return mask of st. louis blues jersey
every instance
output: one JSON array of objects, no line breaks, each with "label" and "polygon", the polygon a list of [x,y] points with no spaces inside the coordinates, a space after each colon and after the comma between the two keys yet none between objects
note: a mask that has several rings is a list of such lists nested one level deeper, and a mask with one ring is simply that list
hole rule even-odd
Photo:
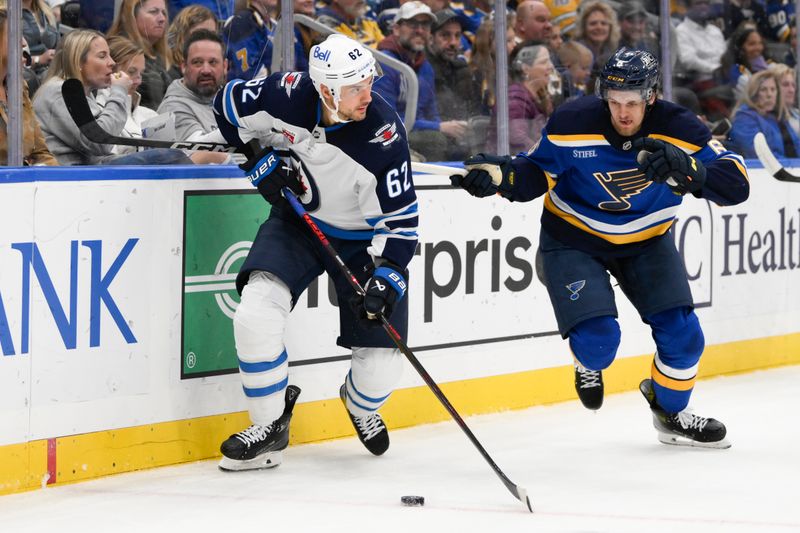
[{"label": "st. louis blues jersey", "polygon": [[695,195],[725,206],[743,202],[749,194],[747,171],[742,157],[728,150],[719,142],[712,139],[709,130],[689,110],[666,101],[657,101],[644,120],[641,130],[634,137],[623,137],[614,130],[604,102],[595,96],[587,96],[562,105],[550,119],[538,144],[528,154],[521,154],[513,160],[514,182],[506,197],[513,200],[526,201],[545,194],[542,227],[559,241],[588,253],[624,255],[667,233],[673,223],[682,199],[666,185],[648,181],[636,163],[637,151],[630,148],[634,138],[647,136],[673,144],[703,163],[708,171],[705,186]]},{"label": "st. louis blues jersey", "polygon": [[236,80],[228,83],[215,99],[214,108],[220,131],[227,141],[240,146],[252,138],[267,139],[275,149],[288,151],[291,163],[307,189],[300,199],[307,211],[326,234],[343,239],[371,240],[368,251],[373,257],[382,257],[405,269],[413,256],[417,243],[418,207],[412,176],[406,132],[395,111],[375,92],[364,120],[325,127],[321,125],[322,103],[307,73],[281,72],[247,82]]}]

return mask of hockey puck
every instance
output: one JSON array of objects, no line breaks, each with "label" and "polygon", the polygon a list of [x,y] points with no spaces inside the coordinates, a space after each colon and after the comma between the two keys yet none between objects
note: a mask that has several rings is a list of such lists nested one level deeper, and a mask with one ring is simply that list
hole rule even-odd
[{"label": "hockey puck", "polygon": [[401,496],[401,503],[406,506],[424,506],[424,501],[425,501],[424,497],[420,496]]}]

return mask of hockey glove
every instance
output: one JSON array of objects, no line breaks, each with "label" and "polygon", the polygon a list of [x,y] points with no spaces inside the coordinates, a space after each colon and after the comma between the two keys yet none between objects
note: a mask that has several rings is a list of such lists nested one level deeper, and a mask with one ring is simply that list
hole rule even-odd
[{"label": "hockey glove", "polygon": [[364,318],[374,321],[381,314],[388,319],[392,313],[396,304],[404,297],[407,287],[406,277],[400,267],[390,262],[385,262],[376,268],[371,277],[366,283],[362,306],[363,312],[358,313]]},{"label": "hockey glove", "polygon": [[705,183],[706,177],[706,169],[701,162],[674,145],[661,140],[647,137],[636,139],[632,144],[632,149],[639,151],[637,159],[640,168],[648,179],[657,183],[666,183],[674,193],[682,195],[699,191]]},{"label": "hockey glove", "polygon": [[514,171],[511,164],[512,158],[508,156],[499,156],[480,153],[466,160],[464,164],[468,172],[465,176],[457,175],[450,176],[452,185],[464,188],[470,194],[476,197],[484,197],[493,195],[499,191],[502,193],[510,190],[514,182]]},{"label": "hockey glove", "polygon": [[301,195],[305,192],[305,188],[297,178],[296,171],[288,164],[284,163],[271,147],[265,147],[244,163],[238,166],[245,171],[247,177],[260,193],[270,204],[274,204],[282,198],[281,189],[288,186],[296,195]]}]

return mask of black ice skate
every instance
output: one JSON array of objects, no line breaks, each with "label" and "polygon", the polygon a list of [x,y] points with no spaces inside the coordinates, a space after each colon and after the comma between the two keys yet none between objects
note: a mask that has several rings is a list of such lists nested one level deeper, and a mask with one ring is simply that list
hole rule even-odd
[{"label": "black ice skate", "polygon": [[282,463],[282,451],[288,446],[289,436],[289,427],[293,408],[300,392],[299,387],[291,385],[286,388],[285,399],[285,408],[283,414],[269,425],[263,426],[255,424],[244,430],[231,436],[220,447],[223,456],[219,464],[220,469],[226,471],[236,471],[273,468]]},{"label": "black ice skate", "polygon": [[602,375],[602,371],[595,371],[587,369],[581,365],[578,361],[575,361],[575,387],[579,398],[584,407],[591,410],[597,410],[603,405],[604,389]]},{"label": "black ice skate", "polygon": [[348,415],[355,429],[359,439],[366,448],[373,454],[377,456],[381,455],[386,452],[389,446],[389,438],[388,431],[379,413],[375,413],[362,417],[356,417],[347,410],[346,399],[346,385],[343,384],[340,389],[340,397],[345,406]]},{"label": "black ice skate", "polygon": [[726,428],[724,424],[715,419],[700,417],[687,410],[672,414],[667,413],[657,404],[651,379],[645,379],[640,384],[640,390],[650,405],[653,415],[653,423],[658,433],[658,438],[661,443],[672,445],[728,449],[732,444],[725,439],[726,433]]}]

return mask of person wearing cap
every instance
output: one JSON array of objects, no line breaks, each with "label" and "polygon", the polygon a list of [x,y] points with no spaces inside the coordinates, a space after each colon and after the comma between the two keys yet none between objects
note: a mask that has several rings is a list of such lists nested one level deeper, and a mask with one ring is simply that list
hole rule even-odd
[{"label": "person wearing cap", "polygon": [[620,29],[620,39],[619,46],[634,50],[643,50],[658,56],[659,48],[654,34],[648,31],[647,26],[647,17],[648,13],[640,2],[634,0],[623,3],[618,9],[618,17]]},{"label": "person wearing cap", "polygon": [[[435,15],[436,21],[432,29],[432,37],[427,48],[427,56],[435,75],[435,92],[441,120],[453,120],[465,122],[472,116],[480,114],[480,96],[477,92],[467,62],[462,54],[463,24],[456,13],[449,8],[438,11]],[[462,159],[467,155],[466,145],[453,144],[447,159],[453,160]]]},{"label": "person wearing cap", "polygon": [[[436,99],[435,78],[434,70],[424,53],[431,36],[431,29],[437,19],[427,5],[417,0],[413,0],[402,5],[399,9],[392,28],[392,34],[381,41],[377,49],[409,65],[417,75],[419,86],[416,120],[409,134],[409,142],[412,148],[423,155],[427,160],[436,161],[446,160],[450,145],[465,138],[467,132],[466,123],[462,121],[441,121]],[[403,92],[404,83],[399,72],[387,66],[384,70],[384,75],[374,84],[374,91],[384,98],[402,118],[405,114],[405,100]]]},{"label": "person wearing cap", "polygon": [[331,0],[328,6],[318,10],[317,15],[317,21],[332,28],[339,33],[351,38],[370,48],[375,48],[384,37],[377,22],[367,16],[368,7],[365,0]]}]

